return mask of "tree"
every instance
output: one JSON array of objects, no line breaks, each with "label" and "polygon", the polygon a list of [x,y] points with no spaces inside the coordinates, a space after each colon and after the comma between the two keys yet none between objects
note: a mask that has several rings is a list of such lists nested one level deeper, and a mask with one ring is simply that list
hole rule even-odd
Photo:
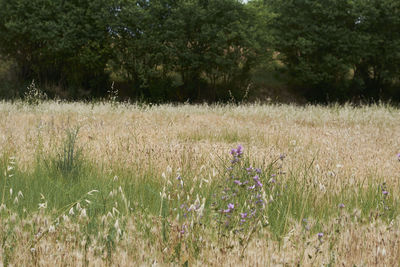
[{"label": "tree", "polygon": [[347,0],[330,0],[322,1],[300,0],[268,0],[269,6],[276,16],[271,24],[274,40],[274,47],[279,53],[278,59],[284,63],[292,79],[293,85],[300,88],[310,97],[323,101],[327,95],[338,97],[349,75],[350,64],[348,58],[350,57],[355,38],[353,31],[357,17],[353,13],[353,4]]},{"label": "tree", "polygon": [[267,0],[268,5],[275,15],[275,19],[271,22],[272,34],[274,38],[274,47],[280,54],[279,59],[284,62],[294,84],[302,90],[311,99],[324,100],[328,97],[332,99],[347,99],[352,96],[371,97],[376,99],[382,97],[381,93],[387,91],[399,77],[399,60],[400,42],[399,34],[400,2],[392,0],[330,0],[322,1],[300,0]]},{"label": "tree", "polygon": [[0,52],[4,55],[15,60],[19,66],[21,79],[27,80],[35,78],[40,84],[56,84],[65,87],[80,87],[92,89],[103,86],[106,79],[104,70],[110,54],[109,37],[107,26],[110,14],[106,0],[83,1],[73,0],[66,1],[62,0],[18,0],[12,1],[0,0]]},{"label": "tree", "polygon": [[127,0],[119,2],[118,23],[113,27],[114,41],[126,75],[131,80],[135,87],[141,88],[139,92],[148,96],[171,97],[176,100],[200,100],[204,99],[213,100],[219,99],[223,95],[228,95],[228,89],[242,88],[249,78],[249,71],[257,62],[263,50],[258,46],[250,9],[246,9],[243,4],[235,0],[216,0],[212,1],[198,0],[171,0],[131,1]]},{"label": "tree", "polygon": [[355,29],[357,36],[356,46],[353,52],[354,79],[353,83],[354,89],[357,93],[362,94],[369,98],[393,97],[397,92],[390,91],[398,85],[400,76],[400,2],[392,0],[358,0],[355,6],[355,11],[358,16]]}]

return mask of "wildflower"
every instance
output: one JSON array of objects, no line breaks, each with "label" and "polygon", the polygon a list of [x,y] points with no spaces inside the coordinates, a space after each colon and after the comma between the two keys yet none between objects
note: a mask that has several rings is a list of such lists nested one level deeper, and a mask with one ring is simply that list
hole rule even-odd
[{"label": "wildflower", "polygon": [[262,172],[260,168],[257,168],[255,169],[256,173],[260,174]]},{"label": "wildflower", "polygon": [[230,203],[228,205],[228,209],[223,210],[223,213],[230,213],[234,208],[234,204]]},{"label": "wildflower", "polygon": [[388,195],[388,191],[384,190],[383,189],[382,193],[384,196]]},{"label": "wildflower", "polygon": [[399,154],[398,152],[397,157],[400,162],[400,153]]},{"label": "wildflower", "polygon": [[320,239],[325,235],[321,232],[317,234],[318,238]]},{"label": "wildflower", "polygon": [[345,207],[346,206],[342,203],[340,204],[339,205],[340,210],[341,209]]},{"label": "wildflower", "polygon": [[258,176],[257,175],[253,177],[254,182],[255,180],[255,185],[258,187],[262,187],[263,185],[260,181]]},{"label": "wildflower", "polygon": [[242,185],[242,183],[238,180],[234,180],[234,183],[238,185]]},{"label": "wildflower", "polygon": [[279,159],[282,160],[285,158],[286,158],[286,154],[284,153],[280,155]]},{"label": "wildflower", "polygon": [[243,219],[247,217],[247,213],[240,213],[240,217]]},{"label": "wildflower", "polygon": [[243,150],[241,149],[243,149],[241,145],[238,145],[236,152],[236,153],[238,156],[239,157],[243,154]]}]

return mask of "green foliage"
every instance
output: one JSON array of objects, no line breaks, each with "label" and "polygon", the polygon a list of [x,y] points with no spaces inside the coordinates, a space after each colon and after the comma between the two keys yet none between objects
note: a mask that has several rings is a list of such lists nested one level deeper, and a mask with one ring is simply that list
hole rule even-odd
[{"label": "green foliage", "polygon": [[203,1],[195,0],[180,1],[120,1],[115,10],[117,19],[112,28],[117,55],[117,61],[115,65],[126,79],[130,80],[136,92],[137,96],[141,95],[155,99],[189,100],[215,100],[228,97],[228,90],[243,89],[248,85],[250,69],[257,64],[261,54],[266,53],[257,42],[262,36],[256,29],[253,19],[253,9],[247,9],[242,3],[232,0]]},{"label": "green foliage", "polygon": [[87,1],[37,0],[33,1],[21,0],[12,1],[0,0],[0,53],[16,61],[19,67],[19,77],[24,80],[33,78],[41,85],[57,85],[63,87],[82,87],[86,89],[99,88],[107,80],[104,71],[105,66],[110,56],[109,35],[107,29],[107,21],[110,16],[108,10],[108,1],[103,0]]},{"label": "green foliage", "polygon": [[339,0],[318,1],[300,0],[285,1],[281,0],[268,0],[268,5],[275,17],[271,24],[271,28],[274,39],[274,48],[280,53],[278,59],[284,63],[295,85],[305,90],[305,94],[315,99],[324,100],[328,97],[339,99],[350,96],[381,97],[380,92],[389,88],[399,77],[399,46],[400,36],[398,32],[400,12],[400,4],[394,0],[377,1],[355,0],[357,1]]}]

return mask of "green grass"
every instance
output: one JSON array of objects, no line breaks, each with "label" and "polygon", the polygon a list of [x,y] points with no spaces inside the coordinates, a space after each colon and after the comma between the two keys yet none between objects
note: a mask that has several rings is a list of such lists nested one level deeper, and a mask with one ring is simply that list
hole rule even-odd
[{"label": "green grass", "polygon": [[[77,158],[79,166],[79,172],[72,172],[74,176],[68,175],[55,164],[50,166],[44,162],[50,157],[42,155],[32,170],[20,171],[17,164],[10,177],[0,179],[0,187],[4,192],[4,203],[9,208],[15,211],[22,217],[26,217],[38,212],[39,203],[47,202],[47,212],[53,216],[59,216],[65,209],[78,201],[84,205],[88,199],[90,203],[87,210],[89,218],[94,218],[93,231],[97,230],[94,222],[113,208],[117,202],[118,211],[125,215],[130,215],[143,212],[153,216],[161,215],[164,220],[174,221],[177,212],[177,208],[184,202],[174,198],[177,184],[174,177],[169,178],[173,184],[166,187],[166,193],[170,195],[170,199],[161,201],[160,192],[163,192],[166,183],[155,173],[149,170],[138,176],[135,169],[116,169],[111,172],[99,168],[83,157]],[[345,188],[337,193],[323,192],[312,184],[308,184],[294,175],[277,177],[277,183],[267,185],[269,193],[272,197],[265,211],[269,224],[268,228],[278,239],[285,235],[295,222],[301,223],[303,219],[312,219],[316,221],[315,229],[339,215],[344,210],[351,214],[356,210],[361,210],[361,219],[366,222],[379,218],[389,221],[400,215],[399,201],[390,194],[386,197],[382,194],[380,184],[370,182],[366,185],[360,185],[353,188]],[[203,183],[200,189],[200,181],[192,182],[194,174],[184,173],[185,187],[180,190],[193,193],[187,193],[193,200],[198,195],[207,198],[203,222],[207,225],[211,225],[212,217],[211,206],[212,196],[218,187],[216,183],[207,184]],[[9,164],[6,156],[2,158],[0,172],[5,173]],[[121,198],[109,198],[110,192],[116,194],[122,190],[127,202]],[[14,203],[16,196],[20,190],[24,196],[19,198],[18,203]],[[87,195],[91,190],[98,190],[96,194]],[[338,207],[342,202],[345,206],[343,210]],[[10,196],[10,189],[14,192]]]}]

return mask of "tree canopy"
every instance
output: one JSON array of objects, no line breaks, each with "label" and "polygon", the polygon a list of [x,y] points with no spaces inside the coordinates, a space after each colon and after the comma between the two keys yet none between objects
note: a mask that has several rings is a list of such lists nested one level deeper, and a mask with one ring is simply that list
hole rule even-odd
[{"label": "tree canopy", "polygon": [[262,66],[273,64],[286,74],[288,86],[304,95],[310,100],[324,101],[329,100],[400,98],[400,2],[396,0],[254,0],[247,3],[236,0],[5,0],[0,0],[0,57],[15,61],[18,79],[29,82],[33,79],[44,88],[54,86],[70,97],[99,97],[105,94],[113,80],[124,85],[129,96],[157,101],[223,101],[229,99],[229,93],[239,96],[252,81],[252,72]]}]

